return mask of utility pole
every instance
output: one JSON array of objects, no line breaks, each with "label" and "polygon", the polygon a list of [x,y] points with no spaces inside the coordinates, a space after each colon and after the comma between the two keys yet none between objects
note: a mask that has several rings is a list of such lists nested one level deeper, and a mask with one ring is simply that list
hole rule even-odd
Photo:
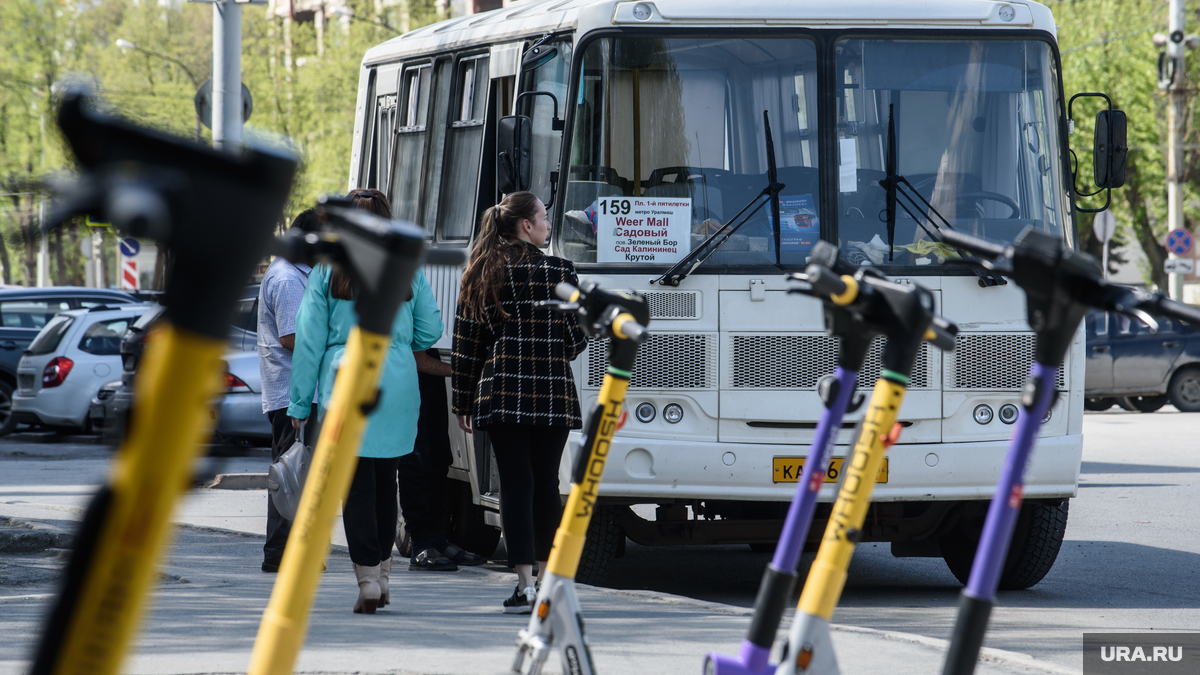
[{"label": "utility pole", "polygon": [[213,148],[234,152],[240,147],[242,136],[243,110],[241,83],[242,3],[228,0],[217,0],[213,5],[212,107]]},{"label": "utility pole", "polygon": [[[1200,48],[1200,36],[1185,34],[1186,9],[1184,0],[1170,0],[1169,33],[1156,33],[1153,37],[1154,45],[1165,49],[1159,58],[1158,87],[1167,92],[1167,186],[1168,230],[1186,229],[1183,214],[1183,184],[1185,177],[1184,151],[1187,89],[1185,56],[1186,50]],[[1173,300],[1182,301],[1184,274],[1172,272],[1168,274],[1168,294]],[[1175,259],[1181,257],[1168,250],[1168,259]]]}]

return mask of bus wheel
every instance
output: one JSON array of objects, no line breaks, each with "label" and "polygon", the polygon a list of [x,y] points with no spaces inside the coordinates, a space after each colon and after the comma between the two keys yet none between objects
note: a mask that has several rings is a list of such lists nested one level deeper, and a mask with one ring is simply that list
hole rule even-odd
[{"label": "bus wheel", "polygon": [[411,558],[413,554],[411,536],[406,527],[402,509],[398,509],[398,514],[397,533],[395,543],[399,556],[403,558]]},{"label": "bus wheel", "polygon": [[452,501],[447,529],[447,538],[464,550],[489,558],[495,553],[502,532],[485,521],[485,507],[473,503],[469,486],[460,483],[452,491]]},{"label": "bus wheel", "polygon": [[[1056,559],[1063,541],[1068,513],[1068,500],[1058,505],[1031,503],[1023,505],[1017,521],[999,586],[1000,590],[1022,590],[1030,588],[1040,582],[1050,570]],[[963,521],[939,541],[943,558],[952,573],[964,585],[968,582],[983,523],[982,518],[970,518]]]},{"label": "bus wheel", "polygon": [[604,581],[607,576],[613,560],[617,557],[624,538],[619,519],[620,509],[629,507],[609,506],[597,506],[590,523],[575,578],[577,582],[592,585],[598,585]]}]

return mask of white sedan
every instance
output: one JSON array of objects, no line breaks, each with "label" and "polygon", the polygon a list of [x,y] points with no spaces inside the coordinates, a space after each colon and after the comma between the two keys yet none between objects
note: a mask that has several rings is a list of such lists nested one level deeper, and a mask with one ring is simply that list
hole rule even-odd
[{"label": "white sedan", "polygon": [[90,426],[89,407],[101,386],[119,377],[123,369],[120,351],[121,339],[127,327],[148,310],[149,305],[124,305],[116,307],[102,306],[59,313],[48,322],[26,350],[18,366],[18,387],[13,397],[13,415],[19,423],[88,431]]}]

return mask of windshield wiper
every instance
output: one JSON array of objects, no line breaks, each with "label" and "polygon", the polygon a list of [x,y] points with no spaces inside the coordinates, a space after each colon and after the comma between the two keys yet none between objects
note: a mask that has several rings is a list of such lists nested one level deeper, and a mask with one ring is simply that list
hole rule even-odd
[{"label": "windshield wiper", "polygon": [[[894,115],[894,104],[889,104],[888,132],[885,165],[887,176],[878,183],[886,190],[886,202],[885,213],[889,253],[888,261],[893,261],[896,218],[896,207],[900,206],[931,238],[940,243],[946,243],[941,233],[943,225],[947,230],[954,231],[948,220],[927,201],[905,177],[897,173],[898,155],[896,139]],[[1007,280],[982,268],[971,266],[983,287],[1007,285]],[[942,227],[937,224],[929,214],[941,221]],[[914,210],[925,215],[923,219],[914,214]],[[964,257],[968,257],[964,251],[955,247]],[[916,200],[920,200],[927,211],[922,209]]]},{"label": "windshield wiper", "polygon": [[772,210],[777,265],[780,260],[780,218],[779,193],[786,186],[778,182],[776,161],[768,113],[764,110],[765,141],[768,165],[768,185],[732,218],[711,235],[687,253],[684,257],[661,276],[650,281],[654,284],[676,286],[709,257],[765,205],[769,202]]}]

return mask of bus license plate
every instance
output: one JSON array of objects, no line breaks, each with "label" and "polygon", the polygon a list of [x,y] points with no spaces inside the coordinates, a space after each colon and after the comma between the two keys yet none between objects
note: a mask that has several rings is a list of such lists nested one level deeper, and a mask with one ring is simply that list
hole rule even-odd
[{"label": "bus license plate", "polygon": [[[805,460],[801,457],[777,457],[773,457],[773,483],[780,483],[797,482],[801,474]],[[845,458],[832,458],[824,482],[836,482],[840,477]],[[882,465],[876,477],[876,483],[888,483],[888,458],[885,457]]]}]

